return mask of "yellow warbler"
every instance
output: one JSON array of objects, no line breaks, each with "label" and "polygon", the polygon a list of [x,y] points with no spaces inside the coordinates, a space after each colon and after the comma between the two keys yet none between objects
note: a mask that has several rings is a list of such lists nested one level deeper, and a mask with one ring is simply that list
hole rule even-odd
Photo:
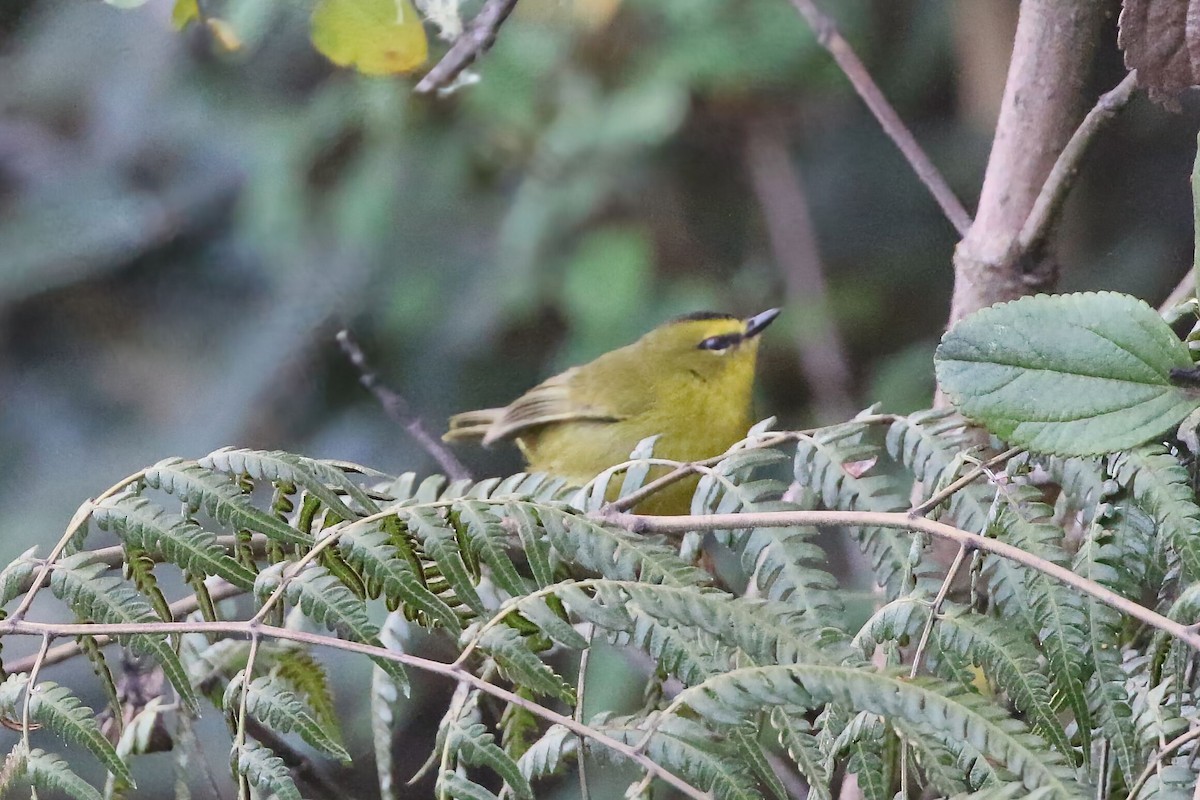
[{"label": "yellow warbler", "polygon": [[[531,471],[546,472],[580,486],[607,468],[625,461],[641,439],[658,434],[654,456],[677,461],[698,461],[721,453],[744,436],[752,423],[751,396],[760,333],[776,318],[780,309],[771,309],[744,320],[724,313],[700,312],[674,319],[627,345],[546,380],[505,407],[460,413],[450,419],[445,441],[480,440],[486,446],[500,440],[515,439]],[[642,502],[637,509],[641,513],[687,514],[697,478],[676,483]]]}]

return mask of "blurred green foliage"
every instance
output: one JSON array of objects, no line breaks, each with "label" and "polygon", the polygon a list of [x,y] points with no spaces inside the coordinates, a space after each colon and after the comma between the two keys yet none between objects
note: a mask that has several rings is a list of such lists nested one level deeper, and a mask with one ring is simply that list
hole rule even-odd
[{"label": "blurred green foliage", "polygon": [[[821,333],[804,324],[805,303],[827,302],[846,342],[858,400],[901,412],[925,405],[932,392],[932,350],[947,318],[954,232],[786,0],[524,0],[476,69],[482,80],[445,98],[413,97],[410,79],[367,78],[331,67],[308,42],[308,5],[280,0],[231,0],[222,6],[244,47],[225,54],[201,26],[173,33],[167,0],[124,11],[85,0],[8,0],[0,9],[0,449],[1,559],[58,535],[72,512],[65,499],[92,496],[132,470],[171,454],[195,456],[225,444],[280,448],[367,463],[391,472],[430,468],[429,460],[361,389],[332,342],[335,329],[349,324],[388,383],[402,393],[436,433],[453,411],[505,402],[553,371],[629,341],[671,315],[708,306],[745,314],[781,304],[786,312],[764,343],[760,410],[799,426],[815,417],[797,349]],[[1070,207],[1060,246],[1067,288],[1119,288],[1158,303],[1190,262],[1189,172],[1194,124],[1138,101],[1097,146]],[[981,0],[848,0],[824,5],[971,208],[990,137],[959,112],[966,92],[956,25],[971,25]],[[787,292],[745,164],[747,130],[762,118],[781,121],[810,206],[830,292],[823,299]],[[514,452],[463,452],[479,475],[514,469]],[[1097,72],[1097,90],[1115,83],[1122,71],[1110,40]]]}]

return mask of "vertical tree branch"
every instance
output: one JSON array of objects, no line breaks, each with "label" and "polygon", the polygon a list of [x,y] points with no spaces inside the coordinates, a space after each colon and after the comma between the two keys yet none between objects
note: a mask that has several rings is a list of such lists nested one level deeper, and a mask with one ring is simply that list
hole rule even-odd
[{"label": "vertical tree branch", "polygon": [[1108,0],[1023,0],[997,129],[984,180],[975,221],[955,253],[955,286],[950,317],[951,323],[976,310],[998,302],[1054,286],[1058,269],[1052,258],[1044,255],[1032,260],[1020,257],[1017,240],[1055,163],[1074,132],[1082,113],[1082,100],[1104,16],[1109,6]]}]

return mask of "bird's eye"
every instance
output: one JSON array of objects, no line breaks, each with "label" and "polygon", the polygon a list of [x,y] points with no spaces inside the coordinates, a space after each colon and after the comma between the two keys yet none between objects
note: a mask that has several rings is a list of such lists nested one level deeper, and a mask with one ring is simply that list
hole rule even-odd
[{"label": "bird's eye", "polygon": [[710,337],[704,340],[697,345],[698,349],[703,349],[712,351],[718,353],[722,353],[727,350],[741,338],[736,334],[727,334]]}]

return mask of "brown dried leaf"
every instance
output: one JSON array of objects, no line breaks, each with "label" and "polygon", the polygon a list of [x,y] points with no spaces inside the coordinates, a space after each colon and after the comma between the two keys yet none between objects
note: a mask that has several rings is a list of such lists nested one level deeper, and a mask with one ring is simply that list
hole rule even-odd
[{"label": "brown dried leaf", "polygon": [[1174,95],[1185,89],[1200,85],[1200,0],[1124,0],[1119,20],[1118,44],[1123,51],[1126,67],[1137,70],[1139,84],[1148,89],[1150,96],[1172,110],[1179,110],[1179,104]]}]

